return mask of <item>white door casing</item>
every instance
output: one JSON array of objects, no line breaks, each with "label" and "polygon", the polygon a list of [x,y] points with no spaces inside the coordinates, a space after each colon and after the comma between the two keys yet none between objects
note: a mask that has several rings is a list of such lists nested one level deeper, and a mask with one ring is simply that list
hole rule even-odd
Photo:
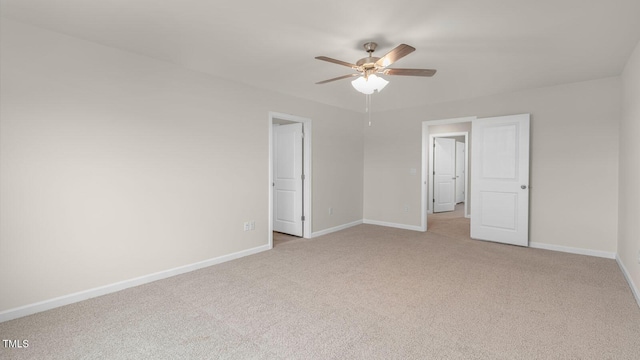
[{"label": "white door casing", "polygon": [[455,172],[456,148],[454,139],[436,137],[434,140],[434,202],[433,212],[438,212],[453,211],[455,208],[455,187],[456,183]]},{"label": "white door casing", "polygon": [[455,172],[456,178],[456,182],[455,186],[456,190],[455,202],[459,203],[464,201],[464,189],[465,185],[464,178],[465,166],[466,168],[465,159],[465,143],[456,141],[456,157],[455,166],[456,170]]},{"label": "white door casing", "polygon": [[302,236],[303,223],[302,219],[303,179],[303,123],[298,123],[285,125],[273,126],[273,230],[297,236]]},{"label": "white door casing", "polygon": [[517,115],[478,119],[472,122],[473,163],[471,173],[473,181],[471,192],[471,238],[492,241],[528,247],[529,167],[529,134],[530,114]]}]

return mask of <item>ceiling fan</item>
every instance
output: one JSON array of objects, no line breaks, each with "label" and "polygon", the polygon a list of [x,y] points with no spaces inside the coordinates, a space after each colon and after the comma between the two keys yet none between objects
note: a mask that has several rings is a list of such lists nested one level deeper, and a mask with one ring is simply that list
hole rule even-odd
[{"label": "ceiling fan", "polygon": [[[360,59],[354,64],[324,56],[314,57],[316,59],[333,63],[349,67],[358,72],[318,82],[315,84],[323,84],[338,80],[359,76],[363,76],[352,83],[361,93],[356,84],[360,78],[362,83],[369,80],[371,76],[376,82],[379,78],[374,74],[431,77],[436,73],[436,70],[430,69],[411,69],[401,68],[392,69],[387,67],[400,59],[416,50],[411,45],[402,44],[396,47],[381,57],[374,57],[373,53],[376,49],[378,45],[374,42],[368,42],[363,45],[369,56]],[[384,84],[379,88],[374,89],[379,91],[387,82],[383,80]],[[370,92],[364,92],[371,94],[373,90]]]}]

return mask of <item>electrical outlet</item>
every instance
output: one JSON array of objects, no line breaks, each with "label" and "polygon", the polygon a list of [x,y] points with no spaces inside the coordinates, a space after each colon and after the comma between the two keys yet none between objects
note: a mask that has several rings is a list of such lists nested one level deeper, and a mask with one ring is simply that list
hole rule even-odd
[{"label": "electrical outlet", "polygon": [[331,207],[328,209],[329,215],[333,215],[333,208]]},{"label": "electrical outlet", "polygon": [[409,211],[409,209],[408,205],[404,205],[403,208],[403,210],[405,213]]},{"label": "electrical outlet", "polygon": [[250,223],[248,222],[244,222],[244,228],[243,226],[244,231],[246,231],[250,230]]},{"label": "electrical outlet", "polygon": [[255,230],[255,221],[251,221],[250,224],[250,230]]},{"label": "electrical outlet", "polygon": [[640,249],[638,252],[638,262],[640,265]]}]

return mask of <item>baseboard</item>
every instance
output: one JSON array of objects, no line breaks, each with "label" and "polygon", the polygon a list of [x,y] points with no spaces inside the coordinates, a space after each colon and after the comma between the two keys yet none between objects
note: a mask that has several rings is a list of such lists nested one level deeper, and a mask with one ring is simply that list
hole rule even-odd
[{"label": "baseboard", "polygon": [[528,247],[556,251],[575,254],[592,256],[611,259],[615,259],[617,255],[613,252],[608,252],[588,249],[569,247],[557,245],[542,243],[530,242]]},{"label": "baseboard", "polygon": [[353,222],[341,225],[326,229],[311,233],[311,238],[313,238],[325,235],[342,230],[358,225],[362,224],[364,220],[358,220]]},{"label": "baseboard", "polygon": [[615,258],[626,280],[629,285],[638,305],[640,308],[640,291],[633,282],[630,277],[629,273],[621,260],[617,254]]},{"label": "baseboard", "polygon": [[382,226],[402,229],[415,231],[419,231],[423,232],[427,230],[422,227],[422,226],[411,225],[395,223],[386,222],[374,220],[364,219],[362,223],[367,224]]},{"label": "baseboard", "polygon": [[103,286],[74,293],[0,312],[0,323],[44,311],[63,306],[137,286],[178,275],[225,262],[271,249],[268,244],[265,245],[210,259],[199,262],[170,269],[139,277]]}]

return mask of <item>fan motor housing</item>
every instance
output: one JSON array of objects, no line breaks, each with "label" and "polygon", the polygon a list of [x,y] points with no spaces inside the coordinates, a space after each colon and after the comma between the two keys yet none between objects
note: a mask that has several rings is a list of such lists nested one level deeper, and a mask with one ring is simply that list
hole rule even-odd
[{"label": "fan motor housing", "polygon": [[356,64],[358,67],[362,67],[365,69],[371,69],[375,67],[375,62],[379,60],[381,58],[377,57],[366,57],[357,61]]}]

